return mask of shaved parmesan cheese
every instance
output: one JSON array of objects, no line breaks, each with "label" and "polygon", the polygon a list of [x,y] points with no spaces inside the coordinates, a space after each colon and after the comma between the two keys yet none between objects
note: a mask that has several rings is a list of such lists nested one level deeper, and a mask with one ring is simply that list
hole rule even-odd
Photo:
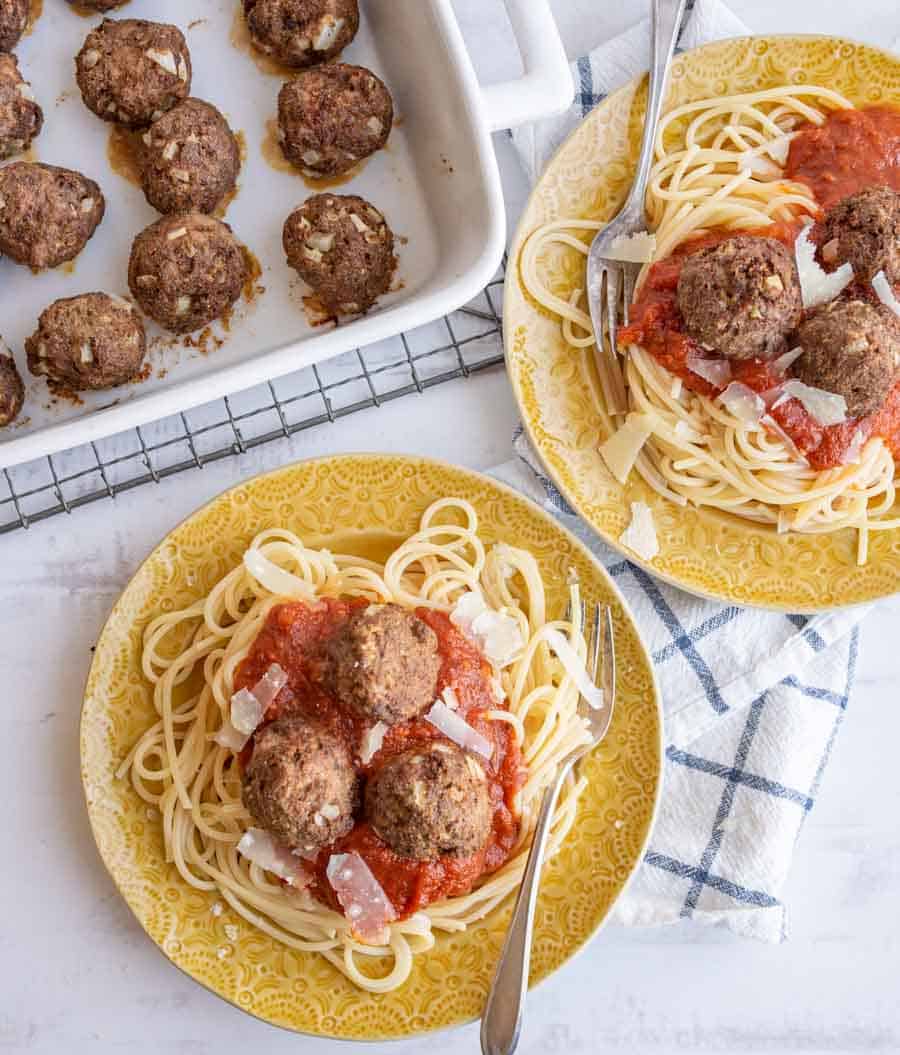
[{"label": "shaved parmesan cheese", "polygon": [[785,374],[792,364],[803,355],[804,349],[798,346],[792,349],[775,359],[772,364],[775,370],[780,374]]},{"label": "shaved parmesan cheese", "polygon": [[365,943],[378,945],[387,944],[389,939],[388,924],[396,919],[396,912],[385,892],[362,857],[356,853],[331,855],[325,873],[349,922],[353,935]]},{"label": "shaved parmesan cheese", "polygon": [[651,510],[644,502],[632,502],[631,507],[631,522],[619,538],[620,543],[644,560],[649,561],[659,554],[659,545]]},{"label": "shaved parmesan cheese", "polygon": [[863,433],[863,429],[857,429],[853,436],[850,444],[840,460],[842,465],[857,464],[861,461],[863,447],[865,446],[866,438]]},{"label": "shaved parmesan cheese", "polygon": [[454,711],[459,710],[459,701],[454,689],[450,686],[447,686],[442,693],[442,699],[448,708]]},{"label": "shaved parmesan cheese", "polygon": [[792,439],[775,419],[771,415],[767,414],[763,418],[761,422],[765,427],[779,437],[791,453],[803,464],[808,465],[808,461],[802,453],[801,453]]},{"label": "shaved parmesan cheese", "polygon": [[787,161],[791,141],[796,133],[789,133],[780,136],[755,148],[743,151],[739,156],[738,165],[740,169],[749,169],[753,172],[759,171],[763,174],[780,175]]},{"label": "shaved parmesan cheese", "polygon": [[629,413],[624,422],[599,448],[599,452],[610,472],[621,483],[625,483],[632,468],[645,443],[653,431],[653,419],[650,415],[638,413]]},{"label": "shaved parmesan cheese", "polygon": [[595,709],[600,709],[604,706],[603,691],[591,681],[584,663],[566,639],[558,630],[550,629],[545,636],[550,647],[557,656],[581,695],[590,706]]},{"label": "shaved parmesan cheese", "polygon": [[722,359],[708,359],[691,354],[687,356],[686,365],[690,371],[716,387],[723,388],[729,383],[732,375],[732,369],[729,361]]},{"label": "shaved parmesan cheese", "polygon": [[688,423],[680,419],[674,426],[674,432],[677,437],[686,441],[691,437],[692,431]]},{"label": "shaved parmesan cheese", "polygon": [[493,744],[464,720],[459,714],[449,708],[439,700],[434,702],[429,712],[424,716],[426,720],[450,739],[466,750],[472,750],[489,760],[493,753]]},{"label": "shaved parmesan cheese", "polygon": [[242,750],[246,745],[249,739],[249,735],[238,731],[232,724],[230,720],[226,720],[214,736],[213,741],[219,745],[228,749],[236,753]]},{"label": "shaved parmesan cheese", "polygon": [[336,820],[340,815],[340,809],[336,804],[330,803],[325,803],[321,809],[321,816],[326,820]]},{"label": "shaved parmesan cheese", "polygon": [[231,697],[231,724],[239,732],[248,736],[254,732],[263,719],[270,705],[288,682],[288,674],[277,664],[272,664],[252,690],[241,689]]},{"label": "shaved parmesan cheese", "polygon": [[497,675],[493,675],[490,680],[490,685],[493,696],[498,703],[504,703],[506,696],[501,678]]},{"label": "shaved parmesan cheese", "polygon": [[512,616],[490,609],[480,592],[469,591],[459,599],[450,615],[451,621],[476,643],[485,656],[496,666],[502,668],[512,662],[521,651],[525,643],[517,620]]},{"label": "shaved parmesan cheese", "polygon": [[888,308],[900,319],[900,302],[896,297],[892,288],[883,270],[880,270],[872,280],[872,285],[880,301]]},{"label": "shaved parmesan cheese", "polygon": [[796,379],[791,379],[782,386],[782,395],[774,405],[773,409],[790,398],[794,398],[801,402],[804,408],[817,423],[823,426],[837,425],[847,420],[847,404],[843,396],[810,386]]},{"label": "shaved parmesan cheese", "polygon": [[732,382],[719,397],[720,401],[731,414],[746,424],[758,424],[765,413],[766,408],[763,399],[747,386],[739,382]]},{"label": "shaved parmesan cheese", "polygon": [[291,851],[273,839],[271,835],[261,829],[250,828],[243,835],[237,846],[238,852],[249,861],[284,880],[294,886],[305,887],[310,880],[298,859]]},{"label": "shaved parmesan cheese", "polygon": [[655,235],[645,231],[616,237],[604,254],[605,258],[624,262],[641,263],[650,263],[654,258],[656,247],[656,240]]},{"label": "shaved parmesan cheese", "polygon": [[360,750],[360,759],[364,765],[369,764],[381,748],[383,743],[384,738],[388,730],[388,726],[383,722],[379,721],[371,729],[367,730],[362,739]]},{"label": "shaved parmesan cheese", "polygon": [[808,223],[798,234],[795,244],[795,254],[803,307],[808,309],[835,299],[853,279],[853,268],[848,262],[828,275],[815,260],[816,246],[809,238],[809,232],[813,223]]},{"label": "shaved parmesan cheese", "polygon": [[782,174],[781,167],[769,158],[752,150],[747,150],[738,155],[738,166],[741,171],[748,171],[755,175],[777,178]]},{"label": "shaved parmesan cheese", "polygon": [[308,599],[314,596],[313,587],[297,576],[281,568],[264,556],[260,550],[251,548],[244,553],[243,563],[246,570],[264,589],[278,596]]}]

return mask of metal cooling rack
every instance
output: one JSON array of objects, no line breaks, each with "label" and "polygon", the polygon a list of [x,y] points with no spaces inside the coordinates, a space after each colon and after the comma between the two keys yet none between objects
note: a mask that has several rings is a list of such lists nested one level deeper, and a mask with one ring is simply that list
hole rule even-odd
[{"label": "metal cooling rack", "polygon": [[3,470],[0,476],[0,534],[5,534],[78,508],[226,458],[327,423],[458,378],[466,378],[503,362],[501,304],[504,275],[502,270],[474,302],[436,322],[363,349],[359,349],[248,390],[90,444]]}]

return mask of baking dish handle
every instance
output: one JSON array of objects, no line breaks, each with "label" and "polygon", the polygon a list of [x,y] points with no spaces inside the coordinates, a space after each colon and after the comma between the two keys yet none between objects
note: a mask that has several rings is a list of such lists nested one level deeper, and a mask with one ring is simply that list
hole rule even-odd
[{"label": "baking dish handle", "polygon": [[565,52],[548,0],[504,0],[523,61],[524,73],[521,77],[483,87],[483,94],[487,121],[491,131],[506,129],[561,112],[571,104],[574,96],[574,85]]}]

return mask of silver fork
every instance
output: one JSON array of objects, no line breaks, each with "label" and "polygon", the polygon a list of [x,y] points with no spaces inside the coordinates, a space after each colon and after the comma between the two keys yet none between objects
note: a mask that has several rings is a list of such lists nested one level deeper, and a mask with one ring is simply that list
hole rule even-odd
[{"label": "silver fork", "polygon": [[[615,701],[615,660],[612,617],[610,608],[597,603],[588,642],[587,667],[592,681],[602,689],[604,705],[600,710],[590,707],[582,697],[579,703],[579,714],[588,721],[591,739],[587,745],[577,748],[564,760],[553,782],[545,791],[521,885],[482,1021],[481,1042],[483,1055],[511,1055],[518,1043],[528,982],[534,917],[539,881],[552,819],[564,780],[574,765],[602,741],[610,727]],[[585,608],[582,603],[582,627],[586,623]]]},{"label": "silver fork", "polygon": [[634,182],[623,207],[610,223],[596,235],[589,252],[587,268],[587,296],[598,349],[602,353],[605,320],[609,343],[608,354],[615,356],[620,297],[622,301],[622,318],[627,325],[637,277],[640,269],[639,265],[610,259],[608,253],[615,241],[646,230],[644,203],[654,152],[654,142],[668,79],[669,70],[683,15],[686,0],[651,0],[651,55],[648,96],[641,146]]}]

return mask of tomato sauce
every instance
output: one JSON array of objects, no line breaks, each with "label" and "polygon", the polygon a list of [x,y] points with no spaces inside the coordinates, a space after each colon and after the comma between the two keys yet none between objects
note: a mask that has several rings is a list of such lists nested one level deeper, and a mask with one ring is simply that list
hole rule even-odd
[{"label": "tomato sauce", "polygon": [[[514,809],[514,797],[524,781],[525,772],[519,747],[508,723],[487,720],[486,711],[505,708],[493,698],[490,665],[445,614],[422,608],[416,612],[435,632],[442,662],[437,685],[438,695],[450,686],[459,701],[458,713],[495,746],[490,761],[483,761],[493,807],[492,830],[486,846],[471,857],[418,861],[397,856],[366,821],[360,818],[351,832],[322,851],[309,867],[313,873],[315,893],[320,900],[338,908],[325,872],[332,853],[357,852],[366,862],[402,919],[438,900],[468,892],[480,877],[499,868],[508,858],[519,836],[519,822]],[[374,774],[389,758],[417,745],[443,738],[439,730],[421,718],[389,727],[379,753],[365,766],[357,753],[363,734],[372,725],[332,697],[322,683],[324,645],[358,607],[368,605],[366,600],[324,598],[312,605],[294,603],[275,606],[235,676],[235,689],[252,687],[273,662],[281,665],[290,680],[266,713],[265,723],[291,713],[313,715],[324,721],[349,747],[358,773],[363,779]],[[245,766],[252,754],[252,740],[240,758]]]}]

